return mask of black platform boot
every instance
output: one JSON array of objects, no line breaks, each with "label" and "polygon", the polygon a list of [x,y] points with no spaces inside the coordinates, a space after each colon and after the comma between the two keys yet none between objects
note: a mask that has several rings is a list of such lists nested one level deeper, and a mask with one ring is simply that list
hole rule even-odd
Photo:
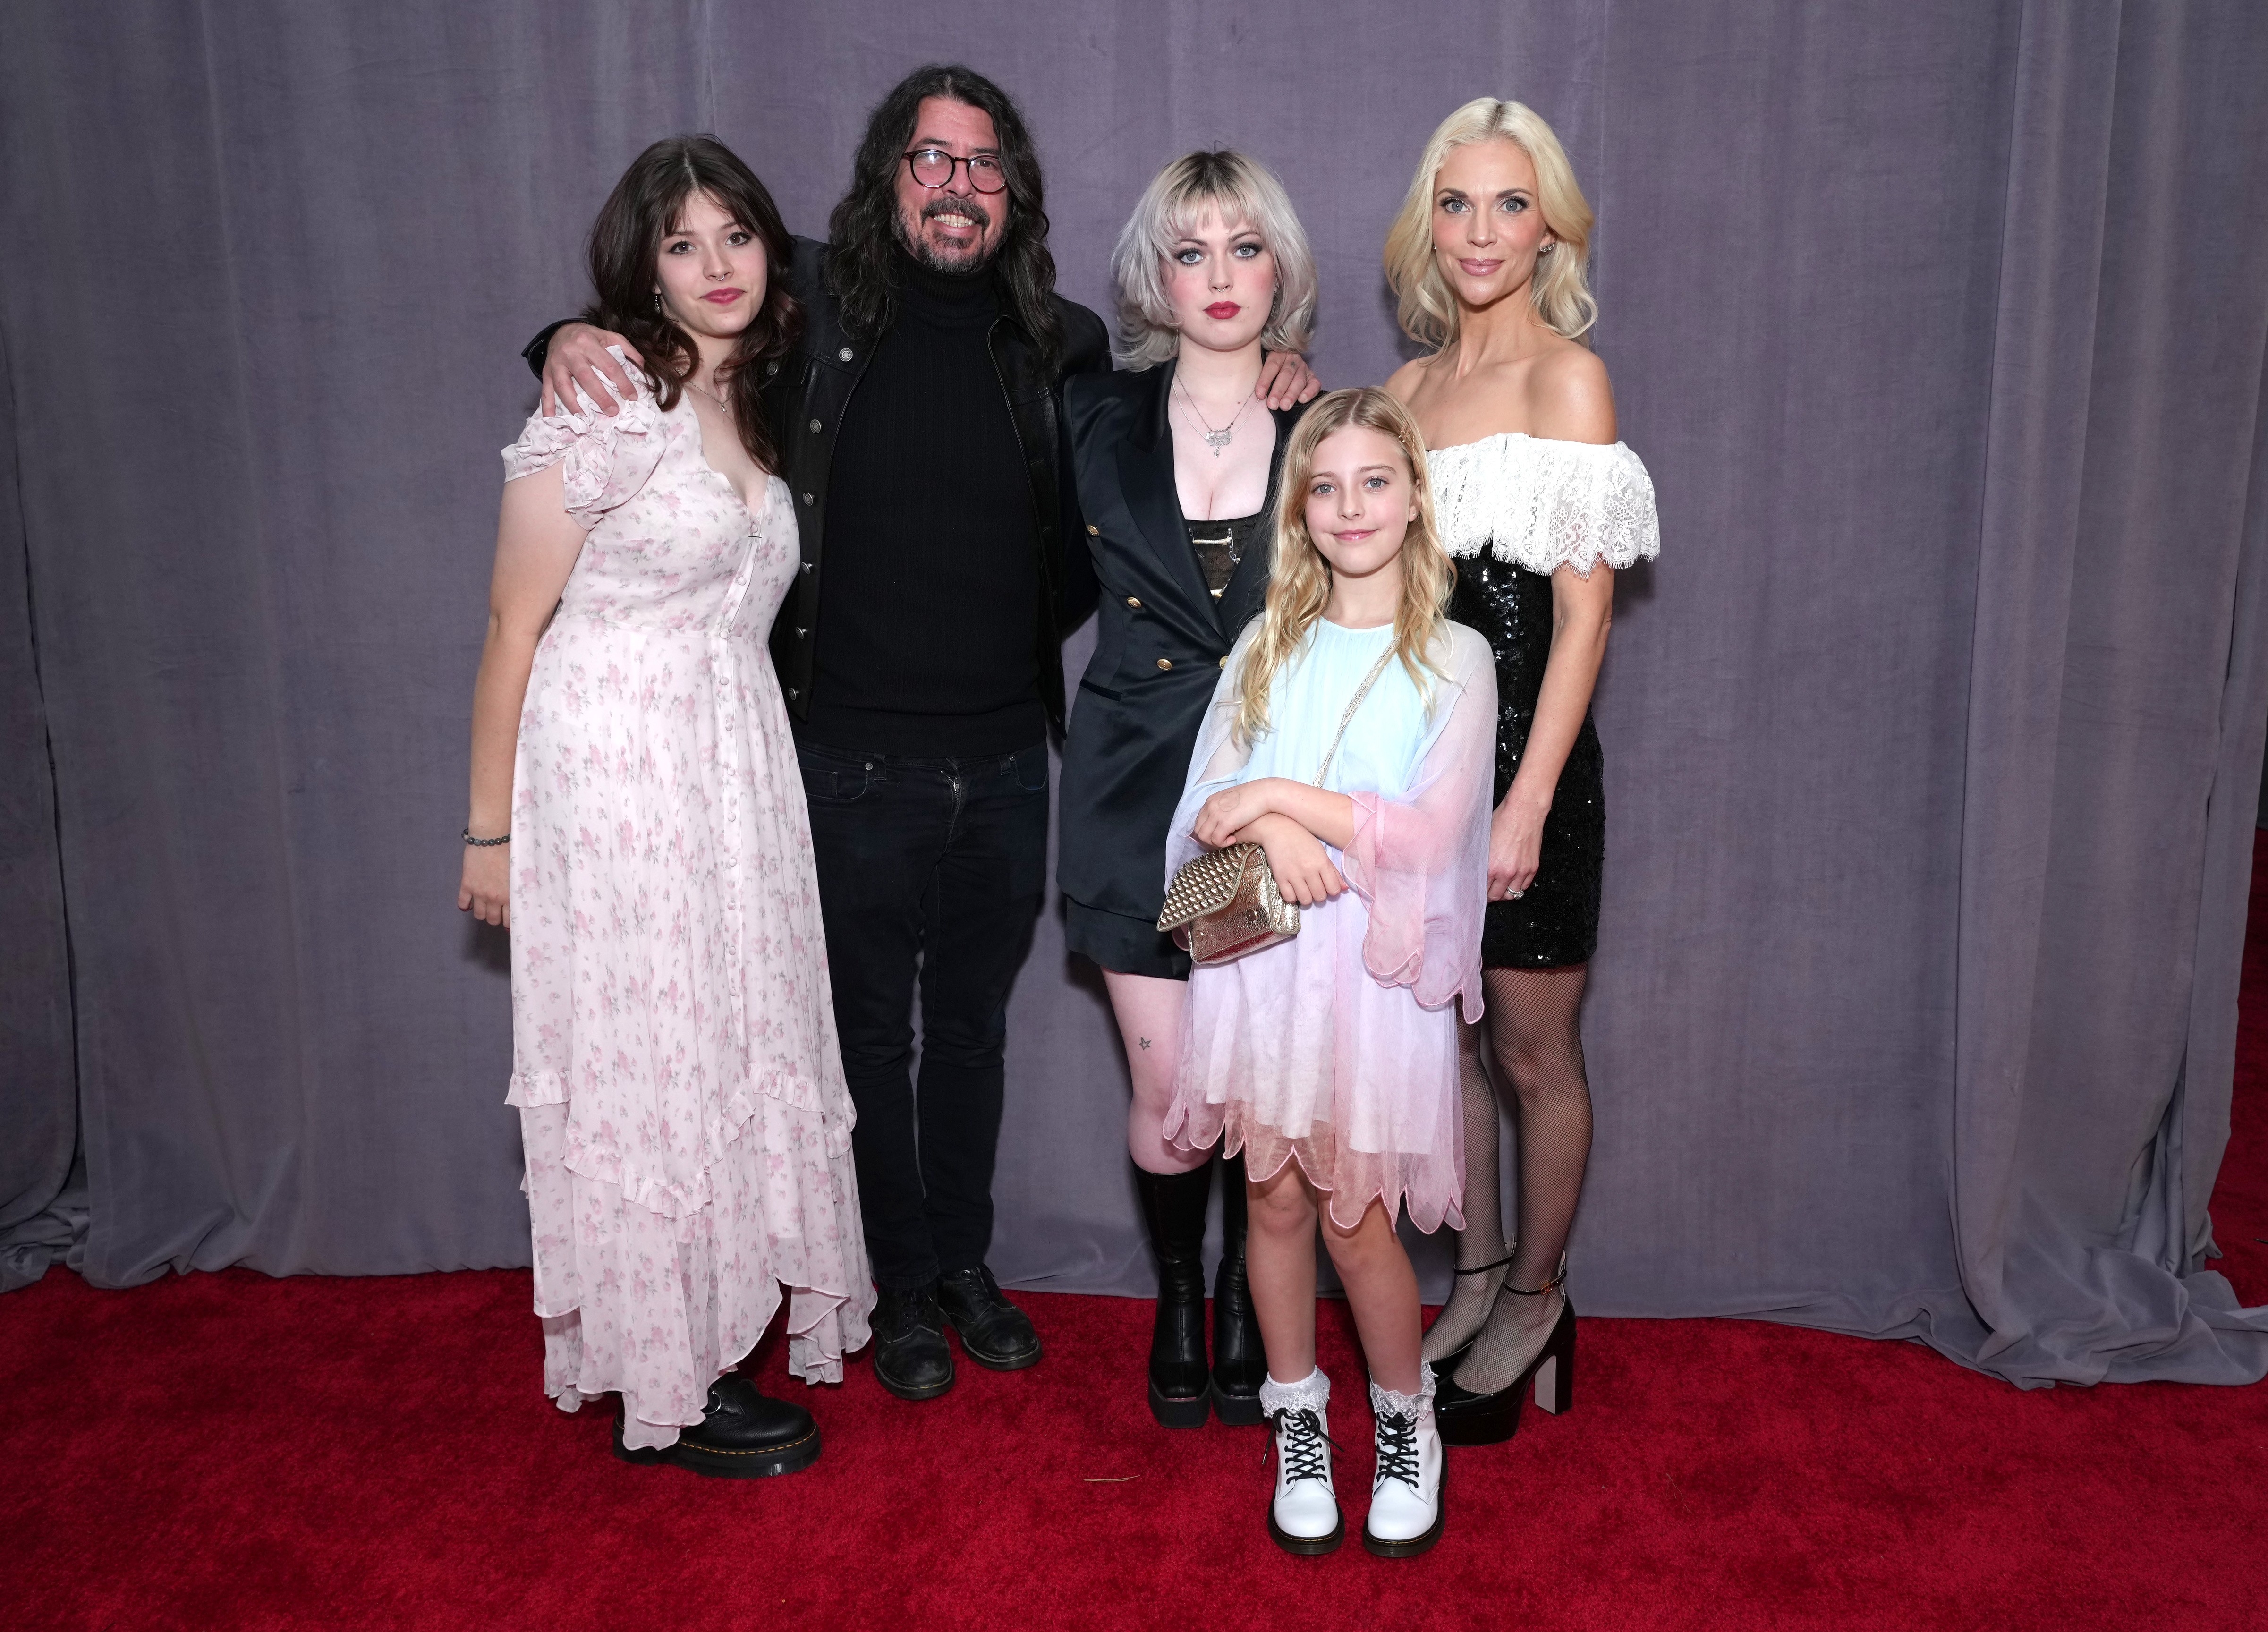
[{"label": "black platform boot", "polygon": [[1250,1294],[1247,1274],[1246,1239],[1248,1217],[1245,1164],[1241,1155],[1223,1160],[1223,1255],[1214,1281],[1211,1386],[1214,1406],[1224,1424],[1256,1426],[1265,1420],[1258,1392],[1268,1373],[1263,1340]]},{"label": "black platform boot", "polygon": [[1157,1422],[1169,1428],[1201,1427],[1209,1416],[1209,1392],[1204,1332],[1205,1309],[1202,1249],[1211,1180],[1210,1162],[1182,1174],[1163,1175],[1135,1169],[1148,1233],[1158,1264],[1159,1292],[1148,1365],[1150,1405]]}]

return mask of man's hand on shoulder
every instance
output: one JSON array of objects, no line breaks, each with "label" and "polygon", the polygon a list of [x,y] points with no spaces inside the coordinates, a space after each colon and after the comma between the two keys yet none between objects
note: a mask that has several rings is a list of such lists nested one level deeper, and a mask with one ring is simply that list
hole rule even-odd
[{"label": "man's hand on shoulder", "polygon": [[1321,389],[1320,380],[1301,356],[1293,352],[1266,353],[1254,393],[1271,410],[1282,411],[1314,397]]},{"label": "man's hand on shoulder", "polygon": [[551,335],[542,374],[542,413],[548,416],[577,411],[576,386],[605,415],[611,416],[619,412],[617,400],[628,401],[637,391],[627,371],[608,349],[618,346],[631,361],[643,364],[644,358],[623,336],[578,321],[563,326]]}]

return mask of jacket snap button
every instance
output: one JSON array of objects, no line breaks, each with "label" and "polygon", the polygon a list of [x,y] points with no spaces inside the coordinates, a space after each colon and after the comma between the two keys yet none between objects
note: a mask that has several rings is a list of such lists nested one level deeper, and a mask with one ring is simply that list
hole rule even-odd
[{"label": "jacket snap button", "polygon": [[806,626],[796,626],[795,634],[799,639],[805,636],[809,633]]},{"label": "jacket snap button", "polygon": [[814,434],[819,433],[821,430],[821,421],[815,418],[809,422],[809,430]]},{"label": "jacket snap button", "polygon": [[1218,666],[1225,668],[1226,662],[1226,656],[1223,655],[1218,661]]},{"label": "jacket snap button", "polygon": [[1161,671],[1169,670],[1174,666],[1170,659],[1161,658],[1156,660],[1156,667]]},{"label": "jacket snap button", "polygon": [[1130,608],[1138,609],[1143,606],[1138,598],[1129,596],[1124,603]]},{"label": "jacket snap button", "polygon": [[803,501],[807,506],[814,502],[814,495],[808,491],[805,491],[801,496]]},{"label": "jacket snap button", "polygon": [[853,354],[852,348],[843,347],[838,350],[838,360],[847,363],[852,359]]},{"label": "jacket snap button", "polygon": [[780,364],[777,359],[768,363],[766,371],[768,375],[776,375],[779,371]]},{"label": "jacket snap button", "polygon": [[1086,530],[1093,536],[1099,536],[1099,526],[1094,524],[1088,524]]}]

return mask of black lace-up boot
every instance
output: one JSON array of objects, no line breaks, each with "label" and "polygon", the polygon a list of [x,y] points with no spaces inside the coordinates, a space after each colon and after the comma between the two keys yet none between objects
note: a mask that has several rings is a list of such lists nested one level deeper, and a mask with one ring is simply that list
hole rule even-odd
[{"label": "black lace-up boot", "polygon": [[1159,1289],[1148,1365],[1150,1405],[1157,1422],[1169,1428],[1197,1428],[1207,1421],[1210,1405],[1204,1327],[1205,1310],[1202,1250],[1211,1181],[1211,1164],[1208,1162],[1183,1173],[1160,1174],[1136,1168],[1145,1225],[1158,1267]]},{"label": "black lace-up boot", "polygon": [[961,1339],[964,1353],[979,1364],[996,1371],[1012,1371],[1035,1364],[1042,1356],[1040,1340],[1028,1317],[1003,1294],[989,1267],[980,1266],[944,1275],[940,1284],[939,1303],[944,1316]]},{"label": "black lace-up boot", "polygon": [[1258,1391],[1267,1374],[1263,1344],[1247,1278],[1247,1199],[1245,1163],[1241,1155],[1222,1161],[1223,1254],[1214,1280],[1211,1388],[1214,1407],[1224,1424],[1258,1425],[1264,1420]]},{"label": "black lace-up boot", "polygon": [[951,1352],[945,1338],[936,1283],[908,1291],[879,1287],[876,1307],[871,1319],[873,1369],[878,1381],[891,1393],[908,1400],[924,1400],[940,1395],[953,1386],[955,1373]]},{"label": "black lace-up boot", "polygon": [[820,1432],[810,1413],[800,1407],[761,1394],[740,1372],[728,1372],[711,1385],[703,1422],[682,1430],[674,1446],[634,1449],[624,1446],[622,1420],[618,1411],[614,1438],[615,1454],[625,1461],[644,1465],[671,1463],[710,1477],[758,1478],[793,1473],[817,1461],[821,1450]]}]

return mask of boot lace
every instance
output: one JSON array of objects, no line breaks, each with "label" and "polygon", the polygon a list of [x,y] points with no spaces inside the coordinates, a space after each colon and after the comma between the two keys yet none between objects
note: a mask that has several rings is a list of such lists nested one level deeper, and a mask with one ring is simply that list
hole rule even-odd
[{"label": "boot lace", "polygon": [[[1298,1410],[1279,1410],[1268,1417],[1272,1430],[1268,1447],[1280,1457],[1286,1484],[1306,1479],[1329,1481],[1329,1470],[1324,1447],[1338,1448],[1323,1431],[1317,1413],[1309,1408]],[[1263,1450],[1263,1465],[1268,1452]]]},{"label": "boot lace", "polygon": [[1418,1444],[1418,1418],[1383,1415],[1376,1418],[1376,1472],[1373,1483],[1374,1489],[1390,1479],[1400,1480],[1414,1492],[1422,1495]]}]

